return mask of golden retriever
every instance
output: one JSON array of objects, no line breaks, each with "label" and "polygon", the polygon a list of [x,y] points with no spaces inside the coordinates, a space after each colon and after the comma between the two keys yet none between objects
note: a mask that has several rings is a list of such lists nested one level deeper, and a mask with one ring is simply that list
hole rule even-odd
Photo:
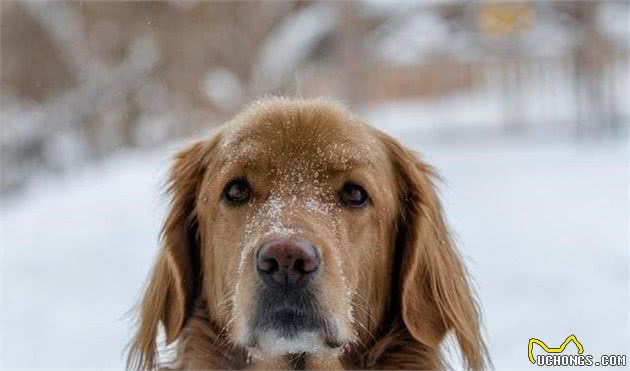
[{"label": "golden retriever", "polygon": [[[274,98],[254,103],[210,138],[198,141],[177,154],[170,175],[171,208],[162,230],[162,246],[141,304],[137,334],[130,344],[129,368],[224,369],[437,369],[447,367],[439,346],[450,331],[455,336],[467,367],[478,370],[486,365],[486,351],[480,332],[479,313],[466,271],[450,237],[432,182],[433,170],[395,140],[369,126],[335,103],[323,100],[297,100]],[[167,344],[175,342],[175,357],[166,364],[159,360],[157,340],[161,323]]]}]

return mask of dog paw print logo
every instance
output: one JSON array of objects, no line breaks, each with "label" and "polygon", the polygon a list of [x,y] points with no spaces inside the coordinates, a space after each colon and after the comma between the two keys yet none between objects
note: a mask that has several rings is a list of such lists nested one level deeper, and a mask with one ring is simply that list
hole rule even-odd
[{"label": "dog paw print logo", "polygon": [[[584,350],[583,346],[576,336],[572,334],[566,338],[562,344],[556,348],[549,347],[541,340],[534,338],[529,338],[528,349],[528,356],[530,363],[538,366],[567,367],[578,367],[582,366],[587,367],[598,367],[602,366],[609,367],[626,367],[627,363],[627,356],[624,354],[602,354],[596,357],[591,354],[584,354]],[[574,343],[577,349],[577,354],[562,354],[570,343]],[[540,346],[546,354],[539,354],[534,357],[533,350],[534,343]]]},{"label": "dog paw print logo", "polygon": [[573,342],[576,346],[578,350],[578,354],[583,354],[584,350],[582,345],[576,337],[576,336],[572,334],[568,337],[565,340],[559,347],[555,348],[551,348],[547,346],[544,342],[538,339],[534,338],[530,338],[528,345],[528,353],[529,359],[532,364],[536,364],[536,360],[533,354],[533,345],[538,344],[545,352],[550,353],[562,353],[565,349],[569,343]]}]

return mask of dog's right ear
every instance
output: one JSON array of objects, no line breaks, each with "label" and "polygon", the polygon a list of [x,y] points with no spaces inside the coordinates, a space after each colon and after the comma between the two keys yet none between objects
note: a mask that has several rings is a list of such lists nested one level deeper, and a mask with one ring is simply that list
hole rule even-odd
[{"label": "dog's right ear", "polygon": [[480,311],[463,261],[450,235],[437,194],[432,181],[435,175],[431,167],[423,162],[411,151],[405,148],[392,138],[381,133],[381,138],[388,150],[398,178],[402,209],[398,229],[400,286],[400,314],[407,330],[418,342],[435,351],[439,351],[443,340],[450,330],[454,334],[458,342],[468,369],[483,369],[490,363],[480,328]]},{"label": "dog's right ear", "polygon": [[161,248],[140,306],[137,332],[130,345],[127,368],[149,370],[157,368],[157,349],[156,340],[159,324],[163,324],[167,345],[178,337],[190,314],[201,283],[199,262],[198,225],[195,207],[201,183],[212,151],[218,141],[218,135],[210,140],[200,141],[193,144],[177,153],[170,172],[167,190],[171,197],[170,210],[161,231]]}]

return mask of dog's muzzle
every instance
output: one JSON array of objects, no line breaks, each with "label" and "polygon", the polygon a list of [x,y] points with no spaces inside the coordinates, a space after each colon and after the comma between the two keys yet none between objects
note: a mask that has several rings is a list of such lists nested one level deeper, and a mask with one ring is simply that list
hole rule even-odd
[{"label": "dog's muzzle", "polygon": [[316,246],[308,241],[300,239],[277,239],[261,244],[256,253],[256,268],[258,275],[256,306],[252,323],[252,328],[255,334],[273,333],[276,337],[293,340],[298,338],[306,333],[319,333],[324,343],[331,347],[335,344],[336,332],[325,317],[319,304],[317,296],[317,283],[320,272],[320,254]]}]

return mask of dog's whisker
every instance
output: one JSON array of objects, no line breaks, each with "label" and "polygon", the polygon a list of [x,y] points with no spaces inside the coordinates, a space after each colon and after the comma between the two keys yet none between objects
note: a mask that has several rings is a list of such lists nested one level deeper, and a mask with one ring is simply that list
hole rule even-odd
[{"label": "dog's whisker", "polygon": [[355,323],[360,326],[363,330],[365,330],[369,337],[375,342],[378,340],[376,338],[372,333],[362,322],[358,321],[355,322]]},{"label": "dog's whisker", "polygon": [[369,307],[369,303],[367,299],[363,296],[355,289],[354,291],[353,289],[353,296],[355,296],[358,298],[363,300],[363,304],[359,301],[355,300],[353,302],[354,308],[358,309],[362,311],[362,313],[366,315],[368,321],[373,322],[374,322],[374,318],[372,313],[370,312]]}]

